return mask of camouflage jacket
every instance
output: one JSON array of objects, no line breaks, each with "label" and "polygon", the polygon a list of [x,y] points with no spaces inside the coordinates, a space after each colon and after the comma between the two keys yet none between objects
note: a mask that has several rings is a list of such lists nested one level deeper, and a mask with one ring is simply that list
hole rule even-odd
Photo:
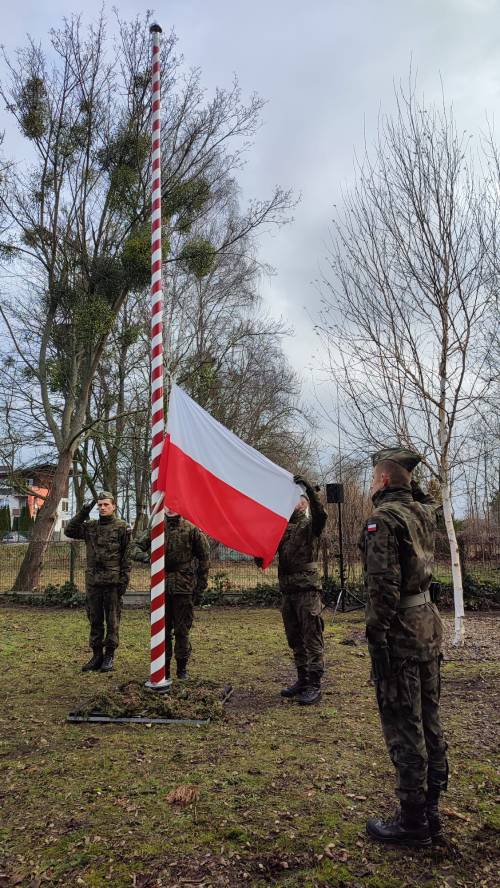
[{"label": "camouflage jacket", "polygon": [[[165,568],[167,576],[166,585],[166,594],[194,594],[196,598],[206,589],[208,579],[210,550],[207,538],[199,529],[186,520],[177,516],[172,518],[167,518],[165,522]],[[150,561],[151,541],[150,529],[130,544],[130,557],[134,560],[145,562]],[[195,558],[197,563],[194,570],[193,563]]]},{"label": "camouflage jacket", "polygon": [[431,582],[437,512],[440,507],[433,498],[422,493],[419,488],[390,487],[376,493],[374,499],[375,508],[365,525],[359,541],[363,557],[365,588],[367,596],[366,615],[366,633],[370,650],[387,644],[393,657],[430,660],[441,652],[442,626],[438,611],[434,604],[428,603],[401,610],[399,608],[400,597],[428,591]]},{"label": "camouflage jacket", "polygon": [[88,513],[84,511],[79,513],[69,521],[64,534],[71,539],[84,540],[86,544],[86,574],[88,585],[119,585],[124,593],[128,584],[130,572],[130,562],[128,552],[128,548],[130,540],[130,529],[126,522],[113,515],[108,518],[96,520],[88,520]]},{"label": "camouflage jacket", "polygon": [[278,549],[278,571],[280,590],[285,594],[305,591],[320,590],[321,584],[316,564],[318,556],[320,539],[327,519],[327,514],[315,491],[310,488],[306,491],[309,496],[311,516],[299,511],[293,512]]}]

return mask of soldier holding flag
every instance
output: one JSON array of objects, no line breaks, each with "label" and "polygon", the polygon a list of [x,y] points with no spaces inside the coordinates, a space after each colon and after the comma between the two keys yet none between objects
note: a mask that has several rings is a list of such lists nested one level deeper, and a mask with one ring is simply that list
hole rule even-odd
[{"label": "soldier holding flag", "polygon": [[316,491],[309,482],[300,476],[295,476],[293,481],[304,489],[278,547],[278,571],[280,590],[282,594],[282,616],[288,644],[292,650],[297,671],[297,681],[289,687],[282,690],[281,695],[286,698],[295,698],[300,705],[309,705],[321,699],[321,681],[324,670],[324,652],[321,587],[317,564],[319,541],[327,520],[327,515]]}]

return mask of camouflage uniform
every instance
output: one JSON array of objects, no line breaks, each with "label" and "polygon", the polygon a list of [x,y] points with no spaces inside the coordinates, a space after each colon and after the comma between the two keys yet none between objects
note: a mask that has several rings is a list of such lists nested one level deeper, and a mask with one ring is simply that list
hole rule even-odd
[{"label": "camouflage uniform", "polygon": [[90,626],[90,646],[95,654],[102,654],[103,644],[107,654],[112,656],[119,643],[119,625],[121,613],[121,602],[129,581],[130,569],[128,550],[130,539],[130,529],[126,522],[112,515],[94,520],[88,520],[89,510],[84,508],[69,521],[64,534],[71,539],[84,540],[86,544],[86,608]]},{"label": "camouflage uniform", "polygon": [[[194,613],[193,604],[198,603],[207,586],[210,550],[207,538],[198,528],[179,516],[166,517],[165,538],[166,602],[166,660],[172,659],[172,632],[175,637],[175,658],[179,661],[188,661],[191,651],[189,633],[192,626]],[[130,545],[130,555],[133,560],[146,562],[150,561],[151,537],[149,530]],[[193,559],[197,560],[196,569],[193,569]]]},{"label": "camouflage uniform", "polygon": [[309,486],[306,491],[310,502],[311,516],[296,510],[291,517],[278,549],[278,573],[280,590],[282,594],[282,616],[288,644],[292,650],[298,673],[306,673],[320,681],[324,670],[324,653],[321,586],[317,565],[320,538],[327,519],[326,512],[315,491]]},{"label": "camouflage uniform", "polygon": [[[375,680],[378,706],[386,744],[397,773],[397,794],[402,803],[417,806],[425,804],[427,791],[446,789],[448,770],[445,742],[439,716],[440,678],[442,626],[437,608],[431,603],[429,594],[438,504],[412,482],[412,486],[390,487],[378,491],[373,498],[375,508],[365,525],[359,544],[363,555],[366,595],[366,631],[370,653],[373,659],[386,651],[390,667],[386,675]],[[413,606],[408,597],[425,593],[426,602]],[[391,451],[383,451],[374,457],[374,464],[387,458]],[[404,451],[395,451],[402,454],[401,464],[406,467]]]}]

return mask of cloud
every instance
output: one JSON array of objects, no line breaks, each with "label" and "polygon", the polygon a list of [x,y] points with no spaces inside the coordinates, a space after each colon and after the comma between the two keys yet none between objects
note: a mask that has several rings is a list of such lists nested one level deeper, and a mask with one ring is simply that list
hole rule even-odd
[{"label": "cloud", "polygon": [[[329,225],[341,196],[341,189],[353,181],[353,151],[362,151],[365,134],[369,144],[374,141],[379,113],[391,113],[394,82],[407,81],[410,63],[418,74],[418,85],[428,101],[440,98],[443,85],[446,100],[453,103],[458,126],[477,134],[498,104],[500,85],[498,71],[500,32],[496,0],[416,0],[410,4],[395,0],[312,0],[308,5],[298,0],[256,0],[245,4],[227,0],[174,0],[156,11],[165,31],[174,26],[187,66],[200,66],[208,91],[229,84],[235,71],[247,96],[254,90],[267,99],[263,124],[241,177],[243,199],[266,196],[276,182],[303,194],[294,225],[261,238],[261,258],[275,267],[276,275],[261,288],[269,310],[286,316],[296,328],[296,336],[287,346],[287,352],[298,372],[303,373],[316,343],[309,316],[317,309],[318,295],[313,283],[325,255]],[[48,31],[72,11],[65,4],[51,0],[45,4],[26,2],[22,17],[11,4],[2,10],[3,39],[8,51],[24,42],[26,29],[45,42]],[[122,18],[146,11],[147,6],[127,0],[119,4]],[[83,19],[90,20],[99,12],[100,0],[87,2]]]}]

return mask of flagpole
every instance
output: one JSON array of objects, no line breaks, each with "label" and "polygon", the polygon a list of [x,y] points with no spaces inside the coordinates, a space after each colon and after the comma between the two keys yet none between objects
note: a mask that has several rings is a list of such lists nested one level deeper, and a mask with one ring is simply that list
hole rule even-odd
[{"label": "flagpole", "polygon": [[163,340],[162,244],[161,189],[161,96],[160,37],[162,30],[159,24],[154,23],[149,27],[152,38],[152,197],[151,220],[151,510],[151,628],[150,677],[146,684],[151,690],[166,691],[172,683],[165,670],[165,578],[164,557],[165,541],[163,495],[158,488],[159,463],[164,437],[163,379],[164,375]]}]

